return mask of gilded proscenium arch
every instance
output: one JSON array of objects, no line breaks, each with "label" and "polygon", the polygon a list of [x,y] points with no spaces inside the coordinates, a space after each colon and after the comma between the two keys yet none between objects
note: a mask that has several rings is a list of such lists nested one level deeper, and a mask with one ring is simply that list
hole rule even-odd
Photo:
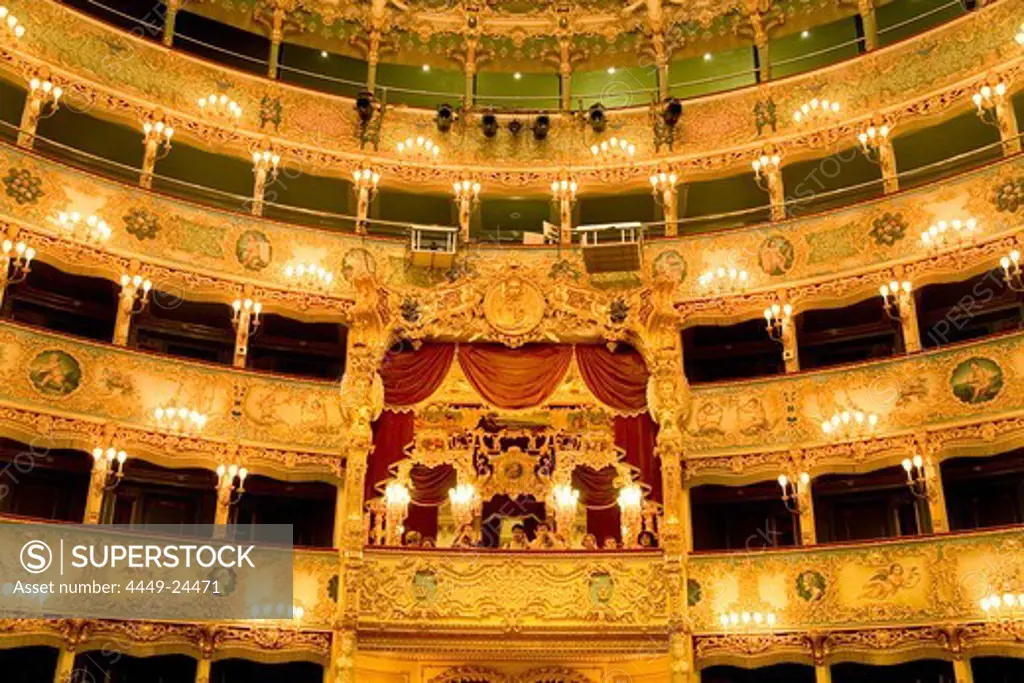
[{"label": "gilded proscenium arch", "polygon": [[[249,158],[251,147],[271,130],[257,128],[253,119],[263,96],[287,99],[287,111],[303,110],[302,124],[289,127],[287,115],[276,134],[290,142],[281,142],[284,162],[346,175],[366,157],[355,147],[357,126],[351,100],[310,92],[217,67],[137,39],[52,2],[18,5],[26,0],[17,0],[15,8],[50,31],[27,34],[23,48],[34,54],[4,50],[0,55],[8,70],[22,81],[25,71],[53,61],[55,75],[75,84],[68,94],[96,106],[96,113],[137,126],[141,116],[157,108],[164,110],[181,135],[200,140],[203,144]],[[832,78],[837,84],[866,83],[879,91],[850,93],[849,120],[831,132],[795,133],[787,116],[783,115],[778,142],[791,161],[831,138],[855,141],[855,125],[882,111],[906,122],[901,131],[925,120],[917,113],[948,115],[970,108],[970,96],[987,72],[995,70],[1013,77],[1019,61],[1011,34],[1003,35],[1004,28],[1015,25],[1020,0],[1005,0],[907,41],[833,67],[733,93],[697,99],[688,104],[688,142],[686,155],[669,154],[657,161],[673,161],[689,179],[744,167],[761,144],[751,145],[753,105],[769,93],[781,112],[792,111]],[[374,162],[399,185],[435,185],[445,191],[468,168],[489,179],[488,191],[520,193],[526,188],[545,192],[552,174],[536,169],[550,162],[554,170],[579,156],[567,135],[559,152],[552,144],[528,160],[521,153],[474,148],[472,157],[451,159],[451,167],[404,164],[384,154],[374,155]],[[154,101],[146,82],[159,83],[164,92],[216,91],[228,73],[239,82],[238,98],[248,113],[241,129],[221,128],[204,123],[175,97]],[[615,169],[581,168],[578,175],[584,189],[606,183],[646,185],[653,162]],[[431,123],[432,112],[396,108],[390,112],[384,148]],[[640,140],[650,135],[647,108],[622,112],[623,131]],[[123,63],[72,64],[84,54],[104,55],[107,44],[119,44],[131,58],[131,70]],[[944,88],[934,89],[935,59],[947,55],[954,62]],[[920,61],[917,99],[903,99],[909,88],[905,82]],[[68,34],[93,42],[98,50],[69,48]],[[97,84],[96,77],[117,82],[126,73],[140,82],[115,86]],[[182,76],[181,88],[166,88],[169,74]],[[735,121],[735,130],[721,131],[720,121]],[[511,159],[509,166],[495,169],[496,160]],[[943,50],[947,45],[960,45],[961,51]],[[701,128],[703,120],[716,122],[713,127]],[[885,81],[899,76],[899,84]]]},{"label": "gilded proscenium arch", "polygon": [[[722,324],[756,317],[779,297],[790,300],[798,310],[848,304],[876,295],[878,283],[907,278],[918,288],[930,283],[955,281],[990,268],[1018,242],[1021,207],[1000,193],[1024,175],[1024,156],[1018,155],[934,184],[819,215],[717,233],[646,242],[642,269],[636,278],[610,287],[600,278],[589,278],[576,251],[561,256],[553,249],[475,246],[456,265],[466,276],[451,284],[438,273],[405,268],[405,244],[398,240],[362,238],[248,217],[156,194],[80,171],[9,146],[0,145],[0,178],[20,174],[39,180],[37,192],[23,196],[0,195],[0,229],[35,246],[40,259],[75,273],[102,276],[116,282],[133,264],[161,290],[189,299],[229,303],[247,288],[268,310],[307,320],[352,323],[357,294],[349,274],[365,254],[396,321],[406,301],[444,301],[505,277],[515,264],[548,293],[556,266],[563,269],[569,285],[604,305],[617,298],[627,302],[633,315],[647,306],[646,288],[656,275],[678,280],[670,296],[680,325]],[[76,207],[71,199],[78,194],[103,200],[94,210],[109,221],[114,233],[101,250],[56,237],[55,215]],[[948,213],[949,197],[962,198],[962,210],[980,221],[976,243],[934,255],[919,241],[918,232],[936,220],[956,218]],[[749,290],[741,294],[711,298],[699,287],[698,275],[716,266],[724,256],[751,273]],[[285,263],[312,258],[336,275],[331,294],[301,290],[285,279]],[[470,334],[449,303],[437,306],[434,336],[465,340]],[[269,259],[254,262],[238,256],[246,243],[267,242]],[[783,261],[763,262],[761,251],[767,243],[785,247]],[[171,223],[188,225],[193,241]]]}]

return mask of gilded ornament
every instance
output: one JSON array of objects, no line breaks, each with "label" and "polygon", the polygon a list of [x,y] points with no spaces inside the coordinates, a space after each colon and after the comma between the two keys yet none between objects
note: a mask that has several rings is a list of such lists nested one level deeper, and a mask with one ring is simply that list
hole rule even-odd
[{"label": "gilded ornament", "polygon": [[994,399],[1000,393],[1004,383],[1004,377],[1002,369],[999,364],[989,358],[979,357],[973,357],[958,364],[953,371],[950,378],[950,384],[954,395],[962,402],[968,404],[976,404],[985,403]]},{"label": "gilded ornament", "polygon": [[51,349],[39,353],[30,363],[28,367],[29,377],[33,387],[42,394],[53,397],[64,397],[70,395],[79,388],[82,380],[82,369],[78,361],[72,356],[64,351]]},{"label": "gilded ornament", "polygon": [[491,285],[484,296],[484,316],[489,325],[503,335],[520,336],[530,333],[540,324],[545,315],[546,303],[543,295],[535,285],[517,275],[512,275]]}]

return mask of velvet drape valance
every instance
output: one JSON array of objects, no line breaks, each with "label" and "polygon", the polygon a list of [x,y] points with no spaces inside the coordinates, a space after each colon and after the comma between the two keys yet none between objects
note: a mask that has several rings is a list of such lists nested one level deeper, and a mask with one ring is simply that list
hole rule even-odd
[{"label": "velvet drape valance", "polygon": [[591,345],[580,345],[575,348],[577,363],[582,377],[588,388],[598,401],[619,412],[636,414],[646,410],[646,389],[648,377],[647,367],[640,353],[629,347],[613,352],[603,346]]},{"label": "velvet drape valance", "polygon": [[455,353],[455,344],[433,344],[425,343],[418,349],[397,349],[389,352],[385,357],[380,372],[385,390],[385,404],[390,407],[403,406],[412,406],[426,400],[439,389],[450,369]]},{"label": "velvet drape valance", "polygon": [[507,409],[521,409],[539,405],[555,391],[565,376],[573,354],[573,347],[566,345],[529,345],[514,350],[500,345],[483,344],[459,346],[458,358],[461,369],[476,391],[490,404]]}]

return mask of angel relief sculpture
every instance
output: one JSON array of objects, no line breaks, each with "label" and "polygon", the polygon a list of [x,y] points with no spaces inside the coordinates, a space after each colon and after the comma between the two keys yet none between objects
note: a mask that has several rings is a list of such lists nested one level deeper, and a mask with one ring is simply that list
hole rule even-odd
[{"label": "angel relief sculpture", "polygon": [[908,571],[901,563],[895,562],[881,568],[866,582],[861,591],[861,598],[876,601],[887,600],[904,591],[912,589],[919,584],[922,578],[918,567],[911,567]]}]

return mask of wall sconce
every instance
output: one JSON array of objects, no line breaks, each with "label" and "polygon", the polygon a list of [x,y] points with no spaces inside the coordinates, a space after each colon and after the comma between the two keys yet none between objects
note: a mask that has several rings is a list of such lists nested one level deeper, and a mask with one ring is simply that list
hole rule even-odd
[{"label": "wall sconce", "polygon": [[674,172],[661,171],[650,176],[649,180],[652,186],[652,192],[657,203],[664,203],[664,196],[666,192],[670,192],[674,190],[678,182],[678,174]]},{"label": "wall sconce", "polygon": [[2,241],[2,259],[0,259],[0,267],[5,268],[0,275],[0,280],[10,284],[17,284],[23,282],[31,271],[31,262],[36,254],[35,249],[27,246],[25,242],[20,241],[14,244],[10,239]]},{"label": "wall sconce", "polygon": [[638,537],[642,527],[643,491],[639,484],[633,483],[620,488],[617,500],[620,509],[622,544],[624,548],[634,548],[638,546]]},{"label": "wall sconce", "polygon": [[35,76],[29,81],[29,98],[38,103],[38,109],[37,120],[51,117],[58,111],[64,90],[58,86],[48,77]]},{"label": "wall sconce", "polygon": [[248,470],[235,464],[227,466],[222,463],[218,466],[216,471],[218,478],[217,486],[219,502],[228,506],[237,504],[245,492],[244,484],[248,474]]},{"label": "wall sconce", "polygon": [[784,326],[788,324],[791,318],[793,310],[789,303],[783,304],[777,303],[765,309],[764,314],[766,321],[766,329],[770,338],[780,343],[784,342],[783,341]]},{"label": "wall sconce", "polygon": [[254,167],[254,172],[258,175],[263,174],[264,180],[269,177],[271,181],[276,180],[279,172],[281,157],[276,151],[272,144],[262,149],[253,151],[252,156]]},{"label": "wall sconce", "polygon": [[242,116],[242,108],[233,100],[229,99],[227,95],[223,94],[218,95],[214,94],[209,95],[198,99],[198,105],[202,115],[211,118],[223,120],[233,124],[237,124]]},{"label": "wall sconce", "polygon": [[84,219],[79,212],[73,211],[69,213],[63,212],[58,214],[58,224],[63,237],[70,240],[77,241],[96,246],[106,242],[113,233],[105,221],[94,215],[90,215]]},{"label": "wall sconce", "polygon": [[411,494],[409,488],[404,484],[398,481],[391,481],[386,485],[384,497],[385,502],[386,528],[385,545],[401,545],[404,528],[404,522],[408,513],[408,507],[411,502]]},{"label": "wall sconce", "polygon": [[551,188],[553,200],[557,202],[568,202],[571,204],[575,202],[578,188],[578,183],[572,176],[552,181]]},{"label": "wall sconce", "polygon": [[327,289],[332,285],[334,278],[333,273],[323,267],[304,263],[298,263],[296,264],[288,264],[285,269],[285,275],[288,280],[300,286],[310,289],[319,289],[323,290]]},{"label": "wall sconce", "polygon": [[456,201],[461,202],[467,200],[473,202],[478,201],[481,188],[481,183],[468,179],[464,179],[453,184],[454,193]]},{"label": "wall sconce", "polygon": [[749,277],[748,272],[734,267],[719,267],[705,273],[698,278],[698,285],[716,295],[740,292],[746,289]]},{"label": "wall sconce", "polygon": [[128,457],[126,452],[112,447],[104,448],[96,447],[92,453],[94,459],[93,472],[97,477],[101,477],[102,485],[105,490],[112,490],[116,488],[124,477],[123,466]]},{"label": "wall sconce", "polygon": [[620,138],[613,136],[609,140],[591,145],[590,150],[593,156],[602,160],[608,161],[619,160],[630,160],[634,157],[636,149],[635,145],[624,138]]},{"label": "wall sconce", "polygon": [[980,607],[987,616],[1012,620],[1018,620],[1024,618],[1024,593],[1017,594],[1009,592],[1005,592],[1001,595],[995,593],[980,600]]},{"label": "wall sconce", "polygon": [[154,116],[143,122],[144,144],[148,150],[152,147],[155,153],[154,161],[164,158],[169,154],[171,147],[171,141],[174,135],[174,128],[166,123],[160,118]]},{"label": "wall sconce", "polygon": [[457,533],[465,526],[473,523],[478,508],[481,502],[473,485],[466,483],[459,483],[453,488],[449,489],[448,494]]},{"label": "wall sconce", "polygon": [[793,115],[794,121],[798,124],[806,124],[822,122],[834,118],[838,113],[840,109],[840,104],[836,101],[832,101],[828,99],[823,99],[813,98],[808,102],[803,104]]},{"label": "wall sconce", "polygon": [[1024,291],[1024,280],[1021,273],[1020,260],[1021,256],[1019,251],[1015,249],[1008,254],[1000,259],[1000,265],[1003,272],[1003,279],[1007,286],[1011,291],[1018,292]]},{"label": "wall sconce", "polygon": [[123,274],[120,281],[121,285],[121,296],[129,315],[136,315],[142,312],[148,303],[150,292],[152,288],[152,282],[139,275],[131,276]]},{"label": "wall sconce", "polygon": [[723,628],[731,630],[739,629],[742,630],[752,630],[762,628],[773,628],[778,620],[773,612],[749,611],[721,613],[719,617],[719,621]]},{"label": "wall sconce", "polygon": [[972,96],[972,100],[976,107],[976,113],[982,121],[990,125],[999,127],[997,108],[1004,104],[1004,100],[1007,90],[1006,83],[1000,80],[993,85],[986,84],[981,86],[977,92]]},{"label": "wall sconce", "polygon": [[423,136],[419,136],[415,138],[410,137],[403,141],[397,144],[397,151],[406,158],[424,160],[432,160],[437,158],[439,154],[439,147],[431,140]]},{"label": "wall sconce", "polygon": [[157,407],[154,411],[154,416],[159,430],[182,435],[195,435],[205,427],[208,419],[206,415],[184,406],[172,405],[164,407]]},{"label": "wall sconce", "polygon": [[26,31],[25,26],[12,14],[6,6],[0,6],[0,21],[3,25],[6,34],[12,37],[16,40],[22,38]]},{"label": "wall sconce", "polygon": [[797,483],[785,474],[779,475],[778,480],[781,490],[782,499],[787,509],[794,515],[800,515],[801,511],[799,496],[799,486],[806,486],[810,481],[810,475],[806,472],[801,472],[798,476]]},{"label": "wall sconce", "polygon": [[835,412],[829,419],[822,422],[822,430],[824,434],[839,438],[847,438],[868,437],[874,432],[879,420],[878,415],[873,413],[865,413],[859,410],[845,410]]},{"label": "wall sconce", "polygon": [[909,308],[909,297],[911,296],[912,286],[910,282],[906,280],[899,282],[894,280],[887,284],[881,285],[879,290],[883,301],[883,307],[886,314],[891,320],[901,321],[901,311]]},{"label": "wall sconce", "polygon": [[862,153],[871,161],[875,163],[880,163],[880,148],[887,143],[891,130],[891,126],[887,123],[881,123],[877,124],[873,122],[858,135],[858,140]]},{"label": "wall sconce", "polygon": [[775,177],[779,171],[781,166],[781,155],[772,149],[765,149],[760,156],[751,163],[757,184],[760,189],[770,192],[770,178]]},{"label": "wall sconce", "polygon": [[[576,520],[580,491],[567,484],[556,484],[552,488],[548,499],[552,505],[554,512],[556,530],[568,541]],[[639,530],[635,534],[639,536]]]},{"label": "wall sconce", "polygon": [[921,240],[925,247],[937,250],[947,247],[955,247],[972,242],[977,231],[978,225],[976,218],[971,217],[964,220],[956,219],[948,222],[943,220],[931,225],[927,230],[921,233]]},{"label": "wall sconce", "polygon": [[261,322],[260,316],[262,309],[262,304],[254,301],[250,298],[234,300],[232,304],[233,313],[232,318],[232,324],[236,331],[243,322],[249,326],[249,330],[254,333],[258,328]]},{"label": "wall sconce", "polygon": [[921,455],[916,455],[911,458],[904,458],[901,464],[906,474],[908,486],[915,497],[923,500],[928,498],[928,494],[927,479],[924,460]]},{"label": "wall sconce", "polygon": [[380,173],[368,167],[353,170],[354,188],[357,193],[361,192],[365,189],[369,194],[369,201],[371,201],[377,190],[378,184],[381,177]]}]

